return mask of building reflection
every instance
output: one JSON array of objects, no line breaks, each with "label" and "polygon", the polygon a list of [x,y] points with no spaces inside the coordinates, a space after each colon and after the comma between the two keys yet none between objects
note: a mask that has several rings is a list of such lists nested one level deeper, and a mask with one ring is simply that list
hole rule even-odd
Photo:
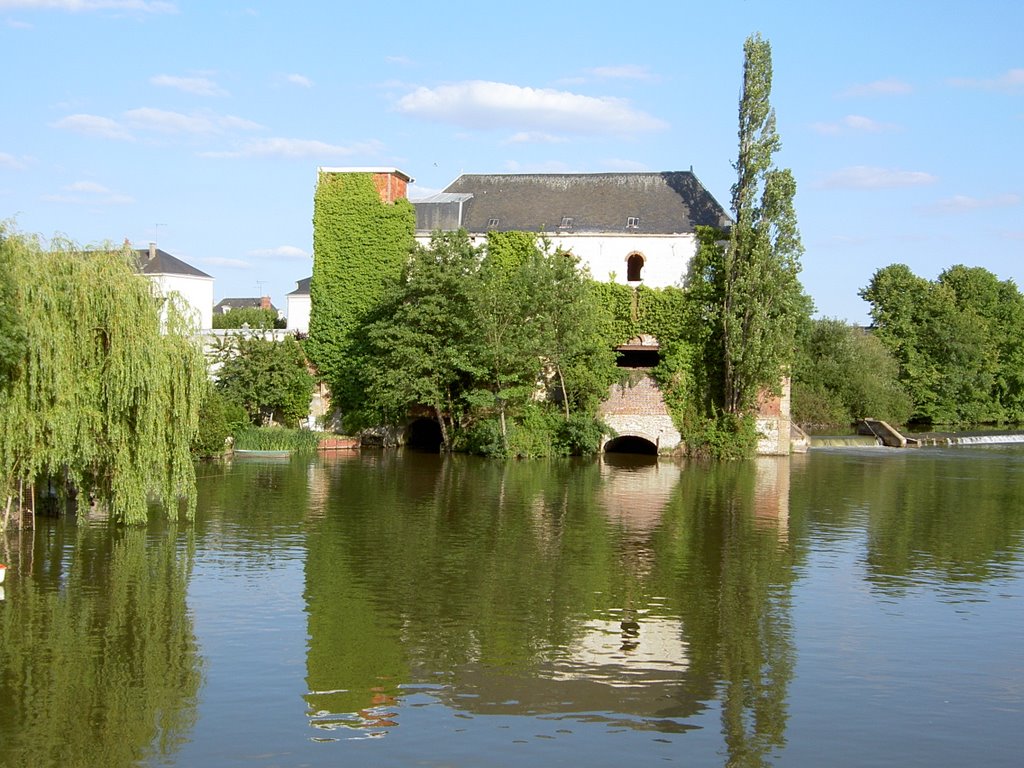
[{"label": "building reflection", "polygon": [[310,519],[305,595],[309,617],[307,668],[309,722],[322,738],[382,737],[400,725],[407,697],[419,693],[465,714],[560,717],[673,734],[693,728],[696,715],[713,705],[721,710],[730,751],[762,757],[784,740],[786,694],[793,664],[787,589],[792,576],[789,530],[789,466],[784,458],[700,468],[656,459],[619,456],[593,463],[482,463],[456,458],[406,456],[395,463],[338,462],[326,465],[313,493],[323,511]]}]

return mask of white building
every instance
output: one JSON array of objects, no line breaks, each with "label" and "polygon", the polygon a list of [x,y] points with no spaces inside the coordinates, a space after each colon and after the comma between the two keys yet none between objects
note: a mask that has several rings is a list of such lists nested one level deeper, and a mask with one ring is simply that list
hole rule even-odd
[{"label": "white building", "polygon": [[287,330],[297,332],[308,333],[311,303],[310,294],[310,288],[311,276],[297,281],[297,287],[286,296],[286,306]]},{"label": "white building", "polygon": [[192,318],[198,330],[212,329],[212,320],[214,285],[214,278],[183,261],[156,247],[156,243],[150,243],[148,249],[137,249],[140,272],[150,278],[157,286],[163,296],[178,293],[191,310]]},{"label": "white building", "polygon": [[726,229],[732,223],[725,211],[691,171],[667,172],[571,174],[471,174],[460,176],[440,194],[413,201],[417,214],[416,235],[425,244],[434,230],[453,231],[464,227],[473,237],[485,237],[490,231],[525,231],[546,235],[554,246],[573,252],[596,280],[658,288],[683,284],[688,267],[697,249],[696,226],[705,225]]}]

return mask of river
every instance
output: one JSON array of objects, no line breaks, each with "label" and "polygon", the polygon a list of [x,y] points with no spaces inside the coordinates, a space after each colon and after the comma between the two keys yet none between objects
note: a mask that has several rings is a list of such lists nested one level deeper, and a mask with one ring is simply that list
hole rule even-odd
[{"label": "river", "polygon": [[1024,740],[1024,444],[916,449],[840,448],[741,463],[695,464],[636,457],[506,463],[426,454],[369,451],[318,458],[199,465],[199,508],[194,522],[157,520],[138,530],[40,517],[35,528],[0,537],[0,561],[9,566],[0,607],[0,766],[610,766],[670,764],[690,766],[1019,766]]}]

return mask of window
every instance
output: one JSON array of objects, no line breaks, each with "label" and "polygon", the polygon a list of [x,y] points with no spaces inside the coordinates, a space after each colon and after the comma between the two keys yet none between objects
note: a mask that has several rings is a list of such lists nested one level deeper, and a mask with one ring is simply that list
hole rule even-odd
[{"label": "window", "polygon": [[499,222],[499,218],[490,218],[488,222],[488,228],[495,228],[498,226]]},{"label": "window", "polygon": [[642,281],[641,272],[645,261],[643,256],[638,253],[633,253],[627,257],[627,282],[638,282]]},{"label": "window", "polygon": [[639,217],[631,216],[627,218],[626,229],[638,229],[639,227],[640,221]]},{"label": "window", "polygon": [[574,218],[569,216],[563,216],[560,223],[559,228],[562,229],[569,229],[573,227],[574,223]]}]

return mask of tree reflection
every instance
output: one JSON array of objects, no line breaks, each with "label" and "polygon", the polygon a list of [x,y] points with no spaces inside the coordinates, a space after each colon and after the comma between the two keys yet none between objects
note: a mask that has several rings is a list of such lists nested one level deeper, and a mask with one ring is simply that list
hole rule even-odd
[{"label": "tree reflection", "polygon": [[308,531],[307,598],[309,614],[308,697],[311,721],[316,726],[359,725],[387,730],[374,717],[393,714],[392,697],[401,698],[404,686],[422,687],[456,709],[487,714],[560,714],[673,733],[694,727],[689,721],[711,701],[719,698],[728,749],[736,765],[758,765],[784,743],[787,687],[794,667],[787,592],[793,580],[793,554],[788,542],[788,463],[686,466],[662,463],[642,468],[607,467],[593,462],[499,463],[460,457],[420,456],[334,464],[325,514]]},{"label": "tree reflection", "polygon": [[180,552],[173,535],[156,522],[147,529],[110,529],[102,525],[81,526],[40,518],[35,532],[22,533],[23,546],[13,552],[21,576],[8,585],[8,598],[0,611],[0,765],[131,766],[151,757],[169,757],[187,737],[194,723],[196,699],[201,680],[196,644],[186,602],[186,589],[193,556],[190,544]]}]

